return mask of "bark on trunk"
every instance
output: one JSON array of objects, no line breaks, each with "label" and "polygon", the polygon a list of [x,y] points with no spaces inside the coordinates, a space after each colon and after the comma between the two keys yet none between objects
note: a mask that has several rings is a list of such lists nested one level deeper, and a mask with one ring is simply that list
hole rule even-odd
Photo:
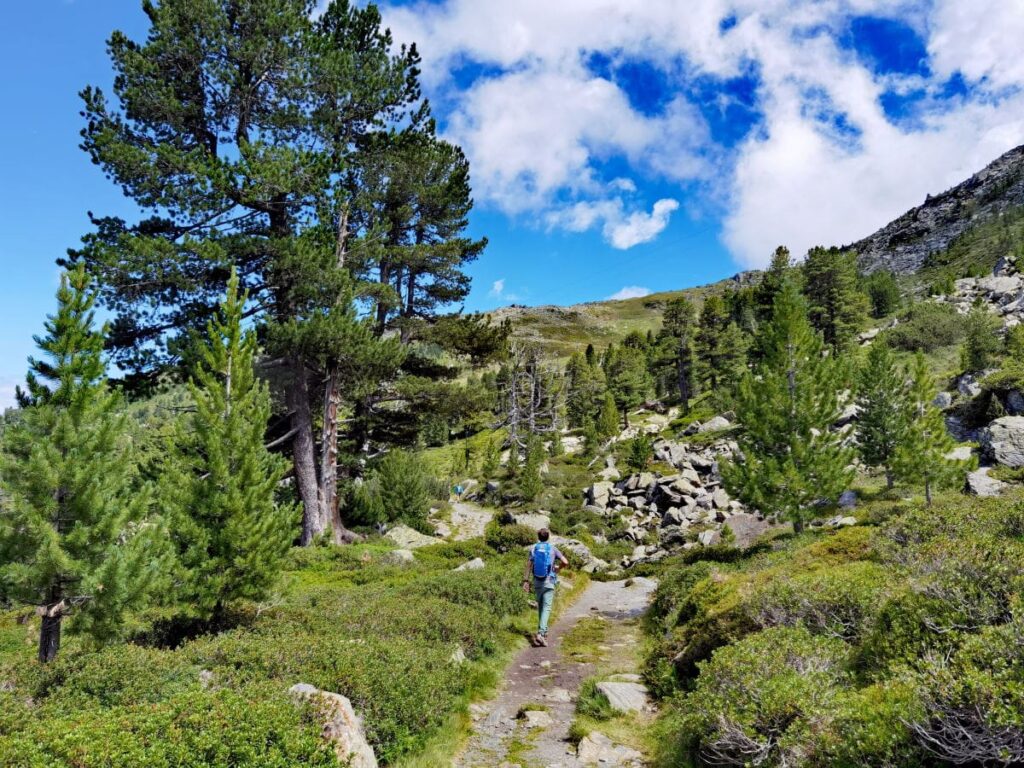
[{"label": "bark on trunk", "polygon": [[316,452],[312,415],[310,407],[308,373],[302,361],[296,358],[291,361],[292,369],[292,381],[288,391],[288,404],[292,414],[292,428],[295,432],[293,440],[293,457],[296,481],[303,508],[303,522],[300,543],[306,547],[326,530],[326,521],[322,515],[317,471]]},{"label": "bark on trunk", "polygon": [[48,663],[54,660],[58,654],[60,646],[63,612],[59,607],[51,606],[43,610],[41,625],[38,652],[38,659],[40,663]]},{"label": "bark on trunk", "polygon": [[925,482],[925,486],[926,506],[930,507],[932,504],[932,498],[930,481],[926,479]]},{"label": "bark on trunk", "polygon": [[339,374],[336,368],[329,373],[324,398],[324,408],[318,497],[320,502],[320,513],[323,520],[330,522],[333,542],[337,544],[349,543],[360,538],[346,528],[341,517],[337,470],[338,452],[338,415],[341,399]]},{"label": "bark on trunk", "polygon": [[677,363],[677,384],[680,395],[682,410],[684,414],[689,414],[690,410],[689,405],[689,400],[691,396],[687,372],[688,374],[685,356],[687,351],[685,344],[680,343],[679,357]]},{"label": "bark on trunk", "polygon": [[892,470],[886,469],[885,473],[887,485],[887,490],[892,490],[894,487],[894,476]]}]

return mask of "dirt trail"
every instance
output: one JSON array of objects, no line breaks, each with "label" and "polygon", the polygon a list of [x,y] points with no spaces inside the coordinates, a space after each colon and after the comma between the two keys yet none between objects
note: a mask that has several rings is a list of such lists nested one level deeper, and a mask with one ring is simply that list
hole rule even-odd
[{"label": "dirt trail", "polygon": [[[595,665],[564,657],[560,650],[563,638],[582,618],[599,615],[609,621],[604,641],[611,646],[635,641],[635,628],[625,625],[645,612],[655,585],[653,581],[641,578],[626,582],[593,582],[573,605],[565,611],[551,629],[548,648],[528,648],[519,653],[507,671],[502,690],[496,699],[474,707],[474,729],[466,748],[452,763],[453,768],[581,768],[584,764],[577,759],[574,748],[567,741],[574,714],[576,696],[582,682],[595,671]],[[525,722],[516,716],[525,705],[543,705],[553,721],[547,727],[527,729]]]},{"label": "dirt trail", "polygon": [[450,526],[452,533],[452,538],[457,541],[462,541],[483,536],[486,524],[496,515],[495,510],[482,507],[472,502],[456,501],[451,504]]}]

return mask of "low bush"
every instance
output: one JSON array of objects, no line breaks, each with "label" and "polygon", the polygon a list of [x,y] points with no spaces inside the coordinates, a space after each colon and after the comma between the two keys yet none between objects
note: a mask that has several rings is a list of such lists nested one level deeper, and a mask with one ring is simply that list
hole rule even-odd
[{"label": "low bush", "polygon": [[924,301],[913,305],[898,325],[883,333],[883,338],[893,348],[910,352],[920,351],[927,352],[959,343],[963,338],[965,333],[963,319],[950,305],[929,301]]},{"label": "low bush", "polygon": [[534,543],[537,539],[537,534],[535,530],[527,526],[514,523],[503,525],[496,521],[492,521],[487,524],[485,531],[485,540],[488,546],[501,553],[517,551]]}]

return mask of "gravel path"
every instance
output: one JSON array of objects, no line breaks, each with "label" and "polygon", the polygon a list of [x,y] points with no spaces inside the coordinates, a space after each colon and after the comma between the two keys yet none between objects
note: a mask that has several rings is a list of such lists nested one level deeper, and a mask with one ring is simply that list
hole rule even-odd
[{"label": "gravel path", "polygon": [[486,524],[496,515],[494,510],[485,508],[473,503],[460,501],[451,503],[450,525],[453,540],[462,541],[483,536]]},{"label": "gravel path", "polygon": [[[624,622],[638,617],[645,612],[655,585],[651,580],[640,578],[625,582],[593,582],[550,630],[548,648],[528,648],[519,653],[507,671],[503,687],[496,699],[473,707],[475,724],[468,744],[452,764],[454,768],[577,768],[582,766],[567,738],[574,712],[576,694],[581,684],[593,671],[593,665],[564,658],[560,652],[562,638],[579,620],[587,616],[600,615],[609,620],[608,643],[615,644],[617,630],[626,636]],[[553,721],[547,727],[530,729],[516,716],[525,704],[543,704]]]}]

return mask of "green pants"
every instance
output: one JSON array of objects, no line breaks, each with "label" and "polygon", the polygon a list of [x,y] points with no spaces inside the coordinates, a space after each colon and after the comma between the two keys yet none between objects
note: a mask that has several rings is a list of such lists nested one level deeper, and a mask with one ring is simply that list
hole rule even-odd
[{"label": "green pants", "polygon": [[552,608],[555,590],[555,583],[553,579],[538,578],[534,578],[534,590],[538,608],[538,631],[540,635],[546,636],[548,629],[548,624]]}]

